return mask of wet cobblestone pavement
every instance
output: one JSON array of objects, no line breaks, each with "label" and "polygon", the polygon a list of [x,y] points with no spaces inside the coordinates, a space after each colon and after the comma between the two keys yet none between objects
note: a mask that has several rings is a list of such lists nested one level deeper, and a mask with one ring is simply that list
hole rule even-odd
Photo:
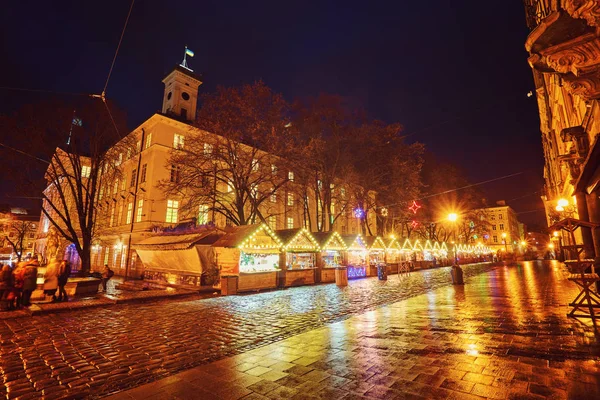
[{"label": "wet cobblestone pavement", "polygon": [[[451,283],[448,268],[413,273],[401,280],[395,275],[385,283],[372,278],[351,282],[347,288],[341,289],[333,284],[299,288],[251,295],[226,297],[192,301],[164,301],[152,303],[125,304],[102,308],[86,309],[22,318],[0,320],[0,372],[3,384],[0,388],[0,397],[30,399],[43,397],[53,399],[71,395],[76,398],[106,394],[161,378],[183,370],[276,341],[382,304],[390,303],[425,292],[429,289]],[[466,275],[472,275],[490,270],[492,266],[485,264],[465,267]]]},{"label": "wet cobblestone pavement", "polygon": [[[371,279],[353,282],[342,290],[331,284],[246,296],[218,298],[207,300],[118,305],[113,307],[2,321],[0,327],[0,365],[6,398],[31,398],[96,397],[165,377],[182,370],[189,370],[168,378],[166,389],[164,380],[139,388],[145,398],[226,398],[299,397],[348,398],[362,394],[378,398],[430,397],[425,391],[436,389],[436,398],[459,397],[466,393],[501,399],[515,393],[533,399],[549,395],[560,398],[572,393],[598,394],[598,346],[590,328],[566,318],[566,304],[577,292],[557,268],[528,263],[520,267],[469,266],[464,269],[469,278],[465,290],[449,286],[449,269],[422,271],[403,278],[392,276],[386,283]],[[217,368],[209,362],[219,359]],[[364,313],[384,304],[390,305]]]},{"label": "wet cobblestone pavement", "polygon": [[566,280],[564,270],[557,263],[526,262],[518,266],[500,267],[488,273],[472,276],[464,287],[447,286],[321,327],[260,348],[191,369],[162,380],[111,396],[110,400],[155,399],[405,399],[600,399],[600,348],[590,325],[566,317],[568,303],[577,293],[576,287]]}]

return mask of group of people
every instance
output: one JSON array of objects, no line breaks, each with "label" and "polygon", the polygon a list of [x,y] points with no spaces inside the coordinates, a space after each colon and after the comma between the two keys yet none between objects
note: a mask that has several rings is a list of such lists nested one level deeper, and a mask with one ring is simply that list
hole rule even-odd
[{"label": "group of people", "polygon": [[[0,301],[7,305],[6,308],[13,309],[24,307],[29,307],[31,304],[30,300],[33,292],[37,287],[37,283],[39,262],[35,259],[29,261],[19,262],[13,269],[8,265],[4,265],[0,264]],[[65,288],[69,277],[71,273],[71,264],[67,261],[48,263],[44,277],[43,289],[46,296],[51,296],[53,302],[60,301],[67,301],[68,297]],[[58,297],[55,295],[58,289]]]}]

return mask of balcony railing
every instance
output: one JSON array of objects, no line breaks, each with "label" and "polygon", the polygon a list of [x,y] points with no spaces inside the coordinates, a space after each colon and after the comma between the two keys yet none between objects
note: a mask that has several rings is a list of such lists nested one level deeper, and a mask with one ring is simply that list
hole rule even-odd
[{"label": "balcony railing", "polygon": [[525,9],[527,25],[531,31],[536,28],[540,23],[544,19],[549,16],[552,12],[557,11],[560,7],[561,0],[524,0]]}]

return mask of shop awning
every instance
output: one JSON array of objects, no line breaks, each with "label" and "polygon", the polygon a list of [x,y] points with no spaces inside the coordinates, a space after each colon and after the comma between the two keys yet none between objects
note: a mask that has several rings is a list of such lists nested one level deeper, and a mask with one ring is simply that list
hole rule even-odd
[{"label": "shop awning", "polygon": [[303,229],[294,229],[278,230],[274,232],[281,240],[283,244],[283,250],[290,252],[315,252],[319,251],[319,244],[313,235],[306,229],[302,228]]},{"label": "shop awning", "polygon": [[238,248],[246,252],[279,252],[283,246],[282,242],[272,229],[265,224],[252,224],[254,225],[238,226],[229,228],[226,234],[214,243],[212,247]]},{"label": "shop awning", "polygon": [[141,241],[131,246],[136,251],[142,262],[146,270],[178,274],[195,275],[199,276],[205,271],[214,267],[215,259],[214,254],[214,250],[210,245],[216,241],[222,234],[218,231],[211,230],[199,233],[179,235],[157,235]]},{"label": "shop awning", "polygon": [[315,238],[319,244],[321,250],[324,251],[330,250],[333,251],[343,251],[347,250],[347,246],[342,237],[339,233],[334,231],[332,232],[325,232],[311,233]]}]

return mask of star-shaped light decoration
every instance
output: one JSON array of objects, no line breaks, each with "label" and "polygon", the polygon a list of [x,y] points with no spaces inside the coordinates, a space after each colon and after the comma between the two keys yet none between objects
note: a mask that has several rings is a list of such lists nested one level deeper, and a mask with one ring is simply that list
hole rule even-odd
[{"label": "star-shaped light decoration", "polygon": [[412,205],[407,209],[411,210],[415,215],[417,212],[421,207],[416,201],[413,201]]},{"label": "star-shaped light decoration", "polygon": [[416,229],[418,226],[419,224],[420,223],[415,220],[414,219],[411,223],[411,227],[414,229]]},{"label": "star-shaped light decoration", "polygon": [[365,214],[363,209],[359,207],[358,207],[353,210],[355,218],[361,219],[364,218]]},{"label": "star-shaped light decoration", "polygon": [[383,217],[387,217],[388,215],[388,209],[384,207],[382,207],[381,210],[381,214]]}]

